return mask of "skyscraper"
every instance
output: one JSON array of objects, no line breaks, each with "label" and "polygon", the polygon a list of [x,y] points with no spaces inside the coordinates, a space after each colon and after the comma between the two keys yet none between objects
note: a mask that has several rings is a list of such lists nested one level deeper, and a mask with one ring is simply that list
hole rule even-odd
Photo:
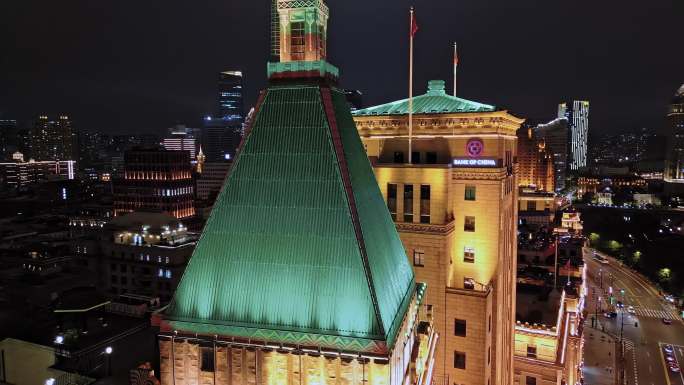
[{"label": "skyscraper", "polygon": [[575,171],[587,166],[587,148],[589,124],[589,101],[574,101],[571,103],[563,103],[559,104],[558,113],[558,118],[565,118],[568,120],[570,132],[570,170]]},{"label": "skyscraper", "polygon": [[518,178],[518,185],[526,187],[534,187],[538,190],[549,192],[554,192],[554,172],[553,155],[548,148],[544,139],[539,137],[532,126],[527,126],[519,129],[517,133],[518,139],[518,161],[519,165]]},{"label": "skyscraper", "polygon": [[[684,85],[682,85],[675,95],[669,107],[666,119],[666,135],[668,136],[667,147],[667,158],[664,179],[669,184],[680,184],[684,186]],[[676,190],[684,190],[684,188],[679,188]]]},{"label": "skyscraper", "polygon": [[515,135],[523,120],[493,106],[447,95],[444,80],[429,81],[426,94],[413,97],[413,125],[412,164],[408,164],[408,100],[404,99],[355,111],[354,118],[368,155],[372,162],[377,180],[418,280],[428,283],[427,303],[432,309],[440,341],[436,351],[436,382],[442,384],[513,385],[513,327],[515,320],[515,299],[517,234],[517,149]]},{"label": "skyscraper", "polygon": [[11,146],[14,141],[12,137],[16,135],[17,124],[16,120],[10,119],[0,119],[0,161],[5,160],[10,157],[10,151],[9,146]]},{"label": "skyscraper", "polygon": [[226,122],[228,126],[235,127],[239,127],[244,121],[243,92],[243,75],[241,71],[224,71],[219,74],[218,89],[218,117]]},{"label": "skyscraper", "polygon": [[198,144],[194,136],[192,128],[188,128],[184,125],[177,125],[169,129],[169,135],[162,140],[162,145],[166,150],[181,151],[188,151],[190,156],[191,161],[195,161],[198,148]]},{"label": "skyscraper", "polygon": [[544,141],[547,149],[553,157],[554,173],[555,183],[554,181],[555,190],[559,191],[564,189],[566,184],[566,177],[568,166],[568,157],[569,153],[568,138],[569,138],[568,121],[566,118],[558,118],[544,124],[541,124],[534,128],[534,134],[539,138]]},{"label": "skyscraper", "polygon": [[30,132],[31,158],[39,161],[46,160],[74,160],[78,159],[77,147],[78,141],[77,131],[72,127],[72,123],[68,116],[62,114],[55,120],[49,119],[47,115],[40,115],[33,125]]},{"label": "skyscraper", "polygon": [[[296,37],[282,39],[280,61],[268,63],[270,86],[260,94],[253,122],[246,132],[244,142],[169,307],[159,320],[160,375],[162,384],[251,385],[302,384],[315,385],[432,385],[434,346],[438,339],[424,303],[425,284],[416,283],[400,240],[375,181],[343,92],[335,86],[339,71],[322,57],[293,61],[283,52],[301,41]],[[309,36],[327,22],[328,8],[322,0],[309,0],[300,2],[278,1],[278,12],[287,23],[280,30],[289,32],[291,23],[306,19],[302,35]],[[300,52],[310,51],[317,39],[307,37]]]}]

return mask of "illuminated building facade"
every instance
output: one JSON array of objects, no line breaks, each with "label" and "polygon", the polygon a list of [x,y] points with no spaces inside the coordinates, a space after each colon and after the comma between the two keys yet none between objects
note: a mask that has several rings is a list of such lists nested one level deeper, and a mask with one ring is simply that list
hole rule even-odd
[{"label": "illuminated building facade", "polygon": [[565,118],[559,118],[544,124],[541,124],[534,128],[534,135],[544,141],[547,149],[551,154],[553,158],[554,170],[554,186],[556,191],[564,190],[566,181],[566,175],[568,167],[568,139],[569,135],[568,126],[568,120]]},{"label": "illuminated building facade", "polygon": [[178,125],[170,129],[170,136],[163,139],[161,144],[166,150],[179,151],[188,151],[190,159],[194,161],[196,159],[198,144],[193,134],[193,129],[190,129],[183,125]]},{"label": "illuminated building facade", "polygon": [[219,88],[218,103],[219,118],[225,121],[231,126],[240,126],[244,121],[243,92],[243,75],[241,71],[224,71],[219,74],[218,87]]},{"label": "illuminated building facade", "polygon": [[631,174],[625,175],[582,175],[577,178],[577,191],[580,197],[581,196],[586,193],[594,193],[601,192],[608,188],[615,190],[623,188],[638,189],[644,189],[647,187],[647,183],[645,179],[639,176]]},{"label": "illuminated building facade", "polygon": [[523,127],[517,131],[518,141],[518,162],[519,166],[518,177],[518,182],[519,186],[531,186],[541,191],[553,192],[555,188],[554,183],[555,182],[554,173],[553,154],[548,151],[544,140],[537,137],[533,127]]},{"label": "illuminated building facade", "polygon": [[569,124],[570,134],[570,170],[575,171],[587,166],[587,150],[589,123],[589,101],[574,101],[571,103],[560,103],[558,110],[558,118],[566,118]]},{"label": "illuminated building facade", "polygon": [[6,162],[0,163],[0,184],[12,189],[22,188],[33,184],[46,181],[50,179],[55,179],[71,180],[75,179],[76,169],[76,162],[72,160],[54,161],[35,161],[31,159],[27,162],[23,160],[23,154],[15,152],[13,156],[15,157],[13,162]]},{"label": "illuminated building facade", "polygon": [[41,161],[48,160],[74,160],[78,159],[77,147],[78,141],[78,136],[68,116],[64,115],[60,115],[57,119],[50,119],[46,114],[38,117],[30,131],[31,158]]},{"label": "illuminated building facade", "polygon": [[139,149],[127,150],[124,155],[124,177],[114,181],[114,216],[136,211],[150,211],[165,212],[177,218],[187,218],[195,215],[194,200],[195,189],[192,177],[192,168],[188,151],[172,151],[160,149]]},{"label": "illuminated building facade", "polygon": [[[684,184],[684,85],[682,85],[677,92],[669,107],[669,110],[666,119],[666,125],[668,138],[667,145],[667,155],[665,171],[665,181],[669,184]],[[680,189],[684,191],[684,187]]]},{"label": "illuminated building facade", "polygon": [[[164,313],[154,320],[159,326],[160,376],[161,384],[307,385],[375,385],[432,384],[433,355],[438,336],[433,329],[429,310],[423,303],[426,285],[417,283],[380,192],[353,121],[343,91],[335,87],[338,70],[325,61],[293,61],[289,50],[300,38],[288,32],[305,18],[315,26],[327,18],[327,7],[322,0],[277,1],[282,36],[292,36],[292,41],[281,41],[280,61],[268,63],[269,87],[260,94],[253,119],[237,157],[171,303]],[[303,59],[307,59],[314,39],[304,39]]]},{"label": "illuminated building facade", "polygon": [[517,228],[516,131],[524,121],[492,106],[446,95],[444,81],[429,81],[427,94],[414,97],[412,164],[408,164],[408,100],[402,100],[355,111],[354,118],[380,187],[418,280],[427,283],[430,289],[425,303],[431,306],[440,340],[436,355],[437,382],[445,384],[489,385],[513,384],[513,335],[515,299],[516,234]]},{"label": "illuminated building facade", "polygon": [[9,156],[11,152],[8,148],[16,141],[12,138],[16,136],[17,124],[16,120],[12,119],[0,119],[0,161],[6,160]]}]

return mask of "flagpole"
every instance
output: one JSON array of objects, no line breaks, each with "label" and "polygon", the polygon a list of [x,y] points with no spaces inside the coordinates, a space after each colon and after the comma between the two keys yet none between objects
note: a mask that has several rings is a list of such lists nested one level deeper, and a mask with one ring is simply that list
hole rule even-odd
[{"label": "flagpole", "polygon": [[408,163],[412,165],[412,141],[413,119],[413,39],[414,31],[413,33],[414,23],[414,10],[412,5],[410,11],[410,52],[409,75],[409,132],[408,155]]},{"label": "flagpole", "polygon": [[454,55],[453,82],[453,96],[457,96],[457,71],[458,59],[457,48],[457,44],[458,43],[454,42]]}]

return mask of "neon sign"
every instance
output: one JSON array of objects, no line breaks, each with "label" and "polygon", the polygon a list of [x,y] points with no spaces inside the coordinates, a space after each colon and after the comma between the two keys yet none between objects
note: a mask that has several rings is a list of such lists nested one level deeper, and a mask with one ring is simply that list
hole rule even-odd
[{"label": "neon sign", "polygon": [[499,163],[498,159],[492,158],[466,158],[460,157],[452,159],[452,165],[458,167],[474,167],[479,168],[494,167],[498,167]]}]

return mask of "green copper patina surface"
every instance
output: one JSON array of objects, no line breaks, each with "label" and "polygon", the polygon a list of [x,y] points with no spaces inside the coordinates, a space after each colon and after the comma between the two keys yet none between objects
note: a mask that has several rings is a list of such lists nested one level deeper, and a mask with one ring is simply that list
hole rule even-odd
[{"label": "green copper patina surface", "polygon": [[274,74],[293,72],[317,72],[322,78],[329,74],[335,78],[339,78],[339,69],[333,65],[324,60],[318,61],[303,61],[281,62],[269,62],[267,65],[267,74],[268,78],[272,78]]},{"label": "green copper patina surface", "polygon": [[165,317],[174,327],[185,331],[273,339],[277,342],[289,342],[293,339],[339,341],[340,347],[361,347],[379,343],[392,344],[415,290],[413,273],[370,166],[343,94],[336,90],[318,86],[288,85],[267,88],[250,131],[220,194]]},{"label": "green copper patina surface", "polygon": [[[497,110],[495,106],[471,101],[446,94],[444,81],[438,80],[433,80],[428,83],[428,90],[426,94],[415,96],[413,98],[413,114],[455,113],[480,112],[489,112]],[[357,110],[352,113],[356,116],[389,115],[403,115],[409,113],[409,99],[404,99],[393,102]]]}]

